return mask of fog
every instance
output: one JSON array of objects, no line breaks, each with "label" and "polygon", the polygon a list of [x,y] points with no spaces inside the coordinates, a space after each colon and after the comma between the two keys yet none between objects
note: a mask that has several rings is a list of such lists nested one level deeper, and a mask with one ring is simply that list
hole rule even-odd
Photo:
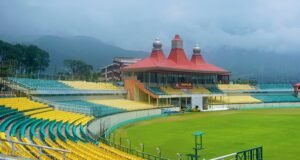
[{"label": "fog", "polygon": [[229,0],[208,0],[204,1],[196,0],[190,0],[186,1],[182,0],[128,0],[124,1],[118,0],[109,0],[105,1],[97,0],[53,0],[49,1],[35,0],[0,0],[0,35],[29,35],[36,36],[49,35],[72,36],[81,35],[93,37],[127,49],[140,50],[150,50],[152,41],[156,37],[160,37],[165,47],[170,46],[170,39],[176,34],[180,34],[185,41],[186,46],[191,46],[195,43],[199,43],[202,48],[216,48],[224,46],[247,49],[251,50],[255,49],[272,53],[292,53],[299,54],[300,46],[300,1],[294,0],[253,0],[249,1]]}]

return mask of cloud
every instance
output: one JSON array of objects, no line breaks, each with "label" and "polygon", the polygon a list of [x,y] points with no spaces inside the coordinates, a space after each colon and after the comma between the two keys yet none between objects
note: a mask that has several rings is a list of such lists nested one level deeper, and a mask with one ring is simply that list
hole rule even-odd
[{"label": "cloud", "polygon": [[53,34],[56,35],[82,35],[95,37],[104,41],[111,42],[125,48],[139,50],[150,50],[152,41],[156,37],[160,37],[166,48],[170,47],[170,41],[174,34],[181,34],[185,41],[186,47],[191,48],[194,43],[198,43],[204,48],[213,48],[225,46],[249,49],[257,49],[270,52],[285,53],[297,53],[300,48],[299,41],[300,43],[300,9],[300,1],[292,0],[280,1],[282,0],[260,0],[246,1],[228,0],[224,1],[218,0],[201,1],[197,0],[191,0],[187,1],[179,0],[146,0],[142,1],[138,0],[128,0],[124,1],[116,0],[105,1],[91,0],[87,1],[79,0],[54,0],[50,1],[30,0],[2,0],[0,3],[0,17],[1,21],[0,34],[39,35]]}]

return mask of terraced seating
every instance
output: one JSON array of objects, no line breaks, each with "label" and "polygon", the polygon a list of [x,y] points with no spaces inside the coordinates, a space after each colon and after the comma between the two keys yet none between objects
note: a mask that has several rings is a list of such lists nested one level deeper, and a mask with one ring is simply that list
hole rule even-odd
[{"label": "terraced seating", "polygon": [[172,95],[173,94],[175,94],[180,95],[185,93],[180,89],[176,89],[171,87],[163,86],[165,87],[160,87],[161,90],[166,93]]},{"label": "terraced seating", "polygon": [[251,86],[248,84],[218,84],[218,88],[223,91],[231,91],[246,90],[255,90],[255,87]]},{"label": "terraced seating", "polygon": [[[85,130],[87,124],[93,117],[80,114],[54,110],[50,108],[50,110],[43,108],[37,108],[33,110],[19,110],[4,106],[0,106],[0,117],[0,138],[5,139],[9,138],[15,141],[21,141],[25,143],[31,144],[33,143],[38,145],[64,149],[71,151],[71,153],[68,153],[66,159],[85,159],[90,160],[94,159],[115,160],[137,160],[142,159],[126,153],[125,153],[104,145],[99,145],[99,142],[89,137]],[[16,150],[14,156],[21,156],[26,158],[47,160],[56,159],[63,159],[63,155],[61,152],[47,149],[40,150],[34,147],[29,146],[15,145]],[[10,143],[3,142],[0,149],[0,153],[6,154],[10,154],[12,150],[12,147]],[[21,109],[25,107],[17,107]]]},{"label": "terraced seating", "polygon": [[209,98],[209,103],[212,104],[235,104],[252,103],[261,103],[261,101],[257,99],[250,96],[215,96],[217,97],[213,97]]},{"label": "terraced seating", "polygon": [[266,103],[272,103],[287,102],[300,102],[300,99],[291,94],[285,94],[281,95],[253,95],[254,98],[255,96],[255,98],[260,100]]},{"label": "terraced seating", "polygon": [[146,87],[149,91],[157,95],[164,95],[167,94],[160,89],[161,88],[155,87]]},{"label": "terraced seating", "polygon": [[222,91],[215,86],[211,86],[209,87],[205,87],[212,93],[218,94],[223,93]]},{"label": "terraced seating", "polygon": [[104,100],[88,100],[89,102],[103,105],[108,106],[109,106],[121,109],[130,110],[128,111],[134,110],[147,109],[154,108],[154,106],[152,105],[140,102],[134,101],[123,99],[106,99]]},{"label": "terraced seating", "polygon": [[198,86],[200,87],[195,87],[191,89],[189,89],[189,92],[195,94],[207,94],[211,93],[209,90],[203,87]]},{"label": "terraced seating", "polygon": [[0,104],[10,108],[20,110],[18,111],[32,110],[36,109],[45,108],[48,106],[42,103],[31,101],[30,99],[23,97],[21,98],[0,98]]},{"label": "terraced seating", "polygon": [[292,92],[293,88],[291,84],[259,84],[256,86],[262,90],[291,90]]},{"label": "terraced seating", "polygon": [[[121,109],[112,107],[100,104],[93,103],[86,101],[78,100],[75,100],[71,101],[63,101],[57,102],[57,104],[61,104],[60,107],[61,110],[68,110],[77,112],[79,110],[78,112],[84,112],[86,110],[94,116],[100,117],[117,113],[123,112],[125,110]],[[86,109],[84,110],[82,108]]]},{"label": "terraced seating", "polygon": [[73,88],[66,85],[65,84],[55,80],[48,80],[36,79],[24,78],[20,78],[10,77],[9,80],[13,81],[13,82],[18,84],[22,86],[30,89],[43,90],[54,90],[52,89],[58,90],[62,90],[71,89]]},{"label": "terraced seating", "polygon": [[106,83],[100,82],[96,83],[96,82],[77,81],[59,81],[71,87],[76,89],[87,90],[119,90],[120,88],[110,83]]}]

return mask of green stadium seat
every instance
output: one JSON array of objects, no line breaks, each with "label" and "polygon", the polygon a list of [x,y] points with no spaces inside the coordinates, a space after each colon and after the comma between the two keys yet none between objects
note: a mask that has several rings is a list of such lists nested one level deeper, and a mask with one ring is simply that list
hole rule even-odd
[{"label": "green stadium seat", "polygon": [[11,116],[4,120],[5,121],[1,123],[0,132],[5,132],[10,124],[14,121],[15,121],[24,117],[23,113],[18,113],[13,116],[13,117]]},{"label": "green stadium seat", "polygon": [[65,131],[66,137],[74,142],[77,142],[78,140],[78,139],[72,136],[70,132],[70,124],[69,123],[65,123],[64,128],[65,126]]},{"label": "green stadium seat", "polygon": [[47,138],[46,137],[45,129],[46,127],[50,122],[51,121],[47,120],[45,121],[41,124],[40,131],[40,137],[43,139]]},{"label": "green stadium seat", "polygon": [[24,118],[20,119],[17,119],[19,120],[15,122],[12,126],[10,130],[10,136],[14,137],[15,135],[16,137],[16,132],[17,130],[20,126],[21,125],[24,123],[26,123],[32,119],[29,118]]},{"label": "green stadium seat", "polygon": [[56,121],[51,121],[49,126],[49,130],[48,130],[50,138],[51,138],[51,140],[55,142],[56,140],[56,136],[54,132],[54,128],[56,125],[57,124]]},{"label": "green stadium seat", "polygon": [[25,134],[27,127],[36,121],[38,120],[35,119],[30,119],[30,121],[27,121],[25,124],[24,122],[20,129],[20,135],[21,137],[25,137]]},{"label": "green stadium seat", "polygon": [[98,144],[98,142],[93,139],[86,134],[84,130],[84,128],[81,124],[80,127],[80,132],[83,137],[84,138],[88,141],[94,144]]},{"label": "green stadium seat", "polygon": [[30,130],[30,135],[31,139],[34,137],[36,137],[35,131],[36,129],[43,121],[42,119],[39,119],[37,120],[31,125]]},{"label": "green stadium seat", "polygon": [[83,142],[88,142],[84,139],[83,139],[78,135],[77,130],[77,126],[76,125],[72,125],[72,132],[75,137],[79,140]]},{"label": "green stadium seat", "polygon": [[57,134],[60,139],[65,142],[67,141],[67,138],[63,135],[62,130],[63,123],[60,121],[59,123],[58,121],[57,130]]}]

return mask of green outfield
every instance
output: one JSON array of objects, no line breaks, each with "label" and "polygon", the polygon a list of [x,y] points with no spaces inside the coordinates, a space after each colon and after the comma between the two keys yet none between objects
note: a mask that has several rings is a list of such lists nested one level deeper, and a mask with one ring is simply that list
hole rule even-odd
[{"label": "green outfield", "polygon": [[140,142],[145,143],[145,151],[156,155],[156,147],[161,147],[162,155],[176,160],[176,153],[181,153],[185,154],[194,152],[192,150],[194,141],[193,132],[197,131],[201,131],[205,132],[204,139],[204,145],[205,149],[201,152],[202,158],[211,158],[262,145],[264,150],[264,158],[269,160],[300,159],[300,109],[261,109],[257,110],[247,110],[225,111],[194,113],[189,113],[158,118],[127,125],[119,129],[114,132],[115,138],[115,142],[119,143],[121,135],[123,145],[128,145],[129,141],[125,139],[130,139],[133,148],[140,149]]}]

